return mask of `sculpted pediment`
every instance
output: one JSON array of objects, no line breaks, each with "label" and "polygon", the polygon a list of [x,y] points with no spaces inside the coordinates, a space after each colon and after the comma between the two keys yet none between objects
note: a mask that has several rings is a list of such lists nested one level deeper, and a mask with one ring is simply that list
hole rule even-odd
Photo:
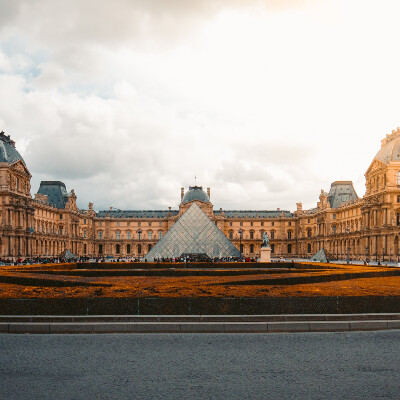
[{"label": "sculpted pediment", "polygon": [[380,161],[375,159],[371,164],[365,174],[366,175],[367,175],[379,170],[383,170],[387,168],[387,165]]},{"label": "sculpted pediment", "polygon": [[10,168],[15,171],[21,172],[29,176],[31,176],[30,172],[29,171],[25,165],[21,160],[20,160],[13,164],[12,164]]}]

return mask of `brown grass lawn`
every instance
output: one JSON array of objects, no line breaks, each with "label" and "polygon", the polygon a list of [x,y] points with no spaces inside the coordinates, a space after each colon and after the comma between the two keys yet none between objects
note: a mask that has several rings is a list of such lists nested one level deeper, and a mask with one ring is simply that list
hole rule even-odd
[{"label": "brown grass lawn", "polygon": [[[331,296],[400,296],[400,268],[346,265],[297,263],[288,269],[288,265],[282,263],[277,269],[268,269],[268,265],[264,265],[262,270],[251,268],[244,264],[237,264],[232,268],[221,267],[220,272],[213,272],[216,276],[207,276],[204,270],[191,270],[193,275],[198,272],[199,276],[177,276],[189,273],[179,265],[164,265],[160,268],[152,267],[158,275],[150,276],[129,275],[129,264],[122,272],[117,263],[113,269],[92,270],[93,276],[81,276],[85,273],[76,268],[76,264],[31,266],[8,266],[0,267],[0,298],[114,297],[199,297],[203,296],[224,297],[290,297]],[[218,271],[218,263],[211,267]],[[241,276],[236,270],[241,270]]]}]

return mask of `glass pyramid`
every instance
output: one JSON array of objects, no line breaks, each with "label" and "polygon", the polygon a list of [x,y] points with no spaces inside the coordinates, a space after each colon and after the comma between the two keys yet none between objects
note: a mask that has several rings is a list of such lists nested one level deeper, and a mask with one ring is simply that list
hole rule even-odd
[{"label": "glass pyramid", "polygon": [[240,257],[240,252],[226,237],[200,208],[195,202],[176,222],[172,227],[150,251],[145,257],[149,261],[154,261],[155,258],[170,258],[179,257],[183,254],[205,254],[211,258],[234,257]]}]

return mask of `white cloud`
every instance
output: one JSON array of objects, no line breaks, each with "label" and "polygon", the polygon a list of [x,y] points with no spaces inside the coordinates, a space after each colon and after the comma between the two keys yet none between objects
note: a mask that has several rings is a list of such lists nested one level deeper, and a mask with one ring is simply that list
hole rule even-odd
[{"label": "white cloud", "polygon": [[396,15],[397,3],[389,1],[378,10],[369,3],[358,1],[235,1],[187,0],[133,2],[125,0],[111,2],[85,1],[0,1],[0,128],[13,136],[33,175],[33,191],[42,179],[64,180],[69,189],[75,188],[81,207],[93,200],[97,208],[161,208],[178,205],[180,187],[192,184],[196,175],[200,184],[211,187],[214,204],[226,208],[272,208],[293,209],[299,200],[307,207],[315,206],[320,189],[328,190],[331,182],[338,179],[354,179],[359,196],[363,194],[363,174],[378,149],[380,138],[399,124],[399,92]]}]

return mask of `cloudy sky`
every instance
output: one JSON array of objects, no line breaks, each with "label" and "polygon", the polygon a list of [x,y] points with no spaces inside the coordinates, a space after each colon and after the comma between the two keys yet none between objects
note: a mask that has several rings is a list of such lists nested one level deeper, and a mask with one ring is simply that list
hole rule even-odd
[{"label": "cloudy sky", "polygon": [[32,174],[32,194],[36,193],[41,180],[60,180],[77,193],[79,206],[86,209],[88,201],[93,201],[97,210],[112,207],[123,209],[162,209],[178,206],[181,186],[193,185],[196,175],[198,185],[211,186],[211,199],[217,209],[294,209],[300,200],[307,209],[315,206],[321,189],[328,191],[333,180],[352,180],[359,195],[365,194],[364,173],[380,147],[380,140],[400,124],[400,31],[398,25],[400,6],[399,0],[184,0],[0,0],[0,129],[11,135]]}]

